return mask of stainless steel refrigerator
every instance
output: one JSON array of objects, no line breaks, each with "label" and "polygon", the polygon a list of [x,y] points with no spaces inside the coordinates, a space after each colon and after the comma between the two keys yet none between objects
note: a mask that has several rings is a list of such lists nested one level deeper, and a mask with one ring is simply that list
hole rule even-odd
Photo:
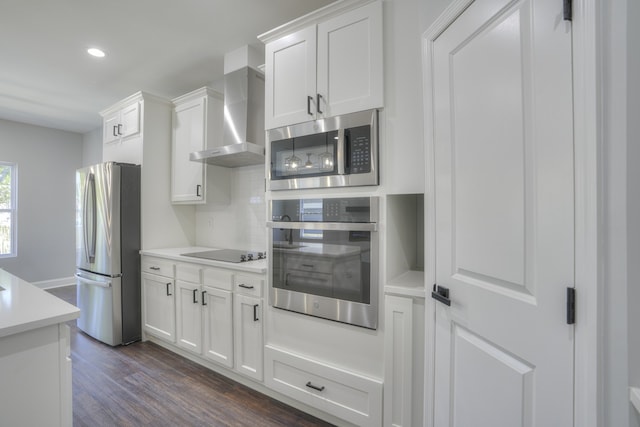
[{"label": "stainless steel refrigerator", "polygon": [[76,260],[77,304],[81,311],[77,324],[78,328],[93,337],[112,346],[134,342],[141,338],[140,255],[140,166],[113,162],[108,162],[80,169],[76,173]]}]

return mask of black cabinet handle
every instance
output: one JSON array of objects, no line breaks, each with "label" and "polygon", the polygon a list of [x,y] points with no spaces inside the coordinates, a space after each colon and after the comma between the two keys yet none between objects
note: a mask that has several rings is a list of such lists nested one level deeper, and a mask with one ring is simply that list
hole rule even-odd
[{"label": "black cabinet handle", "polygon": [[310,381],[306,383],[306,386],[315,390],[319,391],[323,391],[325,388],[324,386],[317,386],[313,384]]},{"label": "black cabinet handle", "polygon": [[118,124],[117,126],[118,130],[118,135],[122,135],[122,130],[121,132],[122,126],[122,124]]},{"label": "black cabinet handle", "polygon": [[253,320],[255,321],[259,321],[259,318],[257,316],[257,310],[259,306],[259,304],[255,304],[253,307]]},{"label": "black cabinet handle", "polygon": [[199,197],[201,196],[201,186],[199,183],[196,187],[196,196]]},{"label": "black cabinet handle", "polygon": [[198,303],[197,297],[198,289],[194,289],[193,292],[193,303],[196,304]]},{"label": "black cabinet handle", "polygon": [[154,266],[149,267],[150,271],[151,270],[157,271],[160,270],[160,267]]},{"label": "black cabinet handle", "polygon": [[252,285],[239,284],[238,286],[245,289],[254,289],[254,286]]},{"label": "black cabinet handle", "polygon": [[451,304],[451,300],[449,298],[449,289],[441,286],[438,286],[434,284],[432,294],[432,298],[448,306],[452,305]]},{"label": "black cabinet handle", "polygon": [[317,96],[317,102],[316,109],[319,114],[323,114],[323,111],[320,110],[320,102],[322,98],[322,95],[318,93]]},{"label": "black cabinet handle", "polygon": [[313,99],[313,97],[312,96],[308,96],[307,101],[307,110],[309,115],[313,116],[313,114],[311,110],[311,102]]},{"label": "black cabinet handle", "polygon": [[117,127],[115,124],[113,127],[113,136],[118,136],[117,132],[116,131]]},{"label": "black cabinet handle", "polygon": [[169,282],[170,283],[166,283],[166,294],[167,296],[171,296],[172,294],[170,292],[170,287],[171,283]]},{"label": "black cabinet handle", "polygon": [[206,290],[204,290],[203,292],[202,290],[202,294],[201,296],[202,300],[201,302],[203,306],[206,306],[207,304],[205,298]]}]

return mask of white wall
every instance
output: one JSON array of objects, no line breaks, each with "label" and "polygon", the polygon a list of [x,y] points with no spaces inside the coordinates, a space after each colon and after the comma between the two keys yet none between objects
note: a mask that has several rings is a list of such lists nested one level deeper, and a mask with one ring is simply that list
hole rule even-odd
[{"label": "white wall", "polygon": [[266,212],[264,179],[265,171],[263,164],[230,169],[231,181],[230,195],[231,199],[228,204],[212,203],[196,206],[196,245],[201,246],[223,248],[244,249],[262,251],[266,251]]},{"label": "white wall", "polygon": [[[638,138],[640,132],[640,78],[640,35],[640,27],[636,24],[640,18],[640,1],[627,1],[627,86],[626,90],[627,96],[627,158],[626,162],[627,182],[631,184],[627,185],[627,247],[628,271],[627,297],[628,317],[627,321],[628,329],[628,355],[629,371],[628,376],[629,386],[640,387],[640,261],[640,205],[640,142]],[[640,427],[640,416],[633,408],[629,408],[630,416],[630,427]]]},{"label": "white wall", "polygon": [[0,120],[0,160],[18,163],[18,257],[0,259],[0,266],[13,274],[31,282],[45,281],[72,277],[75,269],[75,170],[82,166],[82,136],[78,134],[4,120]]},{"label": "white wall", "polygon": [[100,163],[102,162],[102,129],[101,127],[82,135],[82,142],[83,146],[82,155],[82,166],[88,166]]},{"label": "white wall", "polygon": [[[603,70],[604,133],[603,156],[604,184],[604,224],[603,252],[605,257],[604,270],[604,282],[606,289],[602,294],[605,316],[603,339],[604,387],[604,421],[607,426],[629,426],[627,378],[628,371],[627,324],[626,308],[627,294],[627,225],[626,198],[627,185],[626,178],[626,67],[626,32],[625,15],[626,5],[622,2],[604,2],[604,11],[603,58],[605,63]],[[621,21],[619,25],[611,25],[616,21]]]}]

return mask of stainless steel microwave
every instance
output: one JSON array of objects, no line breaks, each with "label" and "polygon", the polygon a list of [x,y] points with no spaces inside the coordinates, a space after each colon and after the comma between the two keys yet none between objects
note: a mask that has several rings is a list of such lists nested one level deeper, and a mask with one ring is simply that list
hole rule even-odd
[{"label": "stainless steel microwave", "polygon": [[368,110],[360,112],[317,120],[270,130],[268,134],[270,157],[269,190],[280,190],[379,185],[378,158],[378,110]]}]

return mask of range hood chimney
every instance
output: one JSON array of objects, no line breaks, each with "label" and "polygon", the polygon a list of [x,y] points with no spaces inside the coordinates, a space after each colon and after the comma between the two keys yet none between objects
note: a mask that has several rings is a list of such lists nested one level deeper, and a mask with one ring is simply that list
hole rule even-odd
[{"label": "range hood chimney", "polygon": [[[249,66],[252,54],[254,58],[258,57],[253,51],[249,50],[250,46],[246,46],[225,56],[223,145],[202,151],[190,153],[190,160],[225,167],[235,167],[264,164],[265,159],[264,136],[264,102],[265,86],[264,75],[259,71]],[[235,62],[235,69],[228,71],[228,63]],[[238,57],[244,63],[237,69]]]}]

